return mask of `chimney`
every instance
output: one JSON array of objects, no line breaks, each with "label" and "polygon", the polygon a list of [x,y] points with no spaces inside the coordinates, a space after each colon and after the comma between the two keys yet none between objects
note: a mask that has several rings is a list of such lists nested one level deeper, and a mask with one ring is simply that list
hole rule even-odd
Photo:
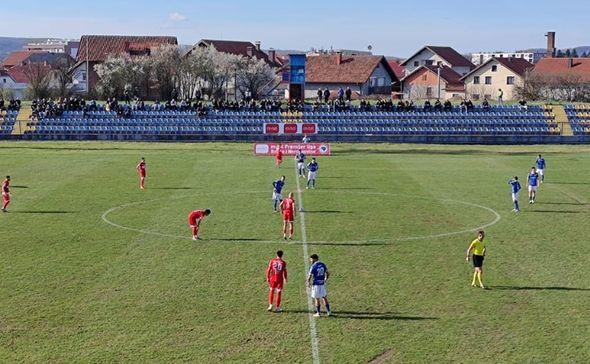
[{"label": "chimney", "polygon": [[271,62],[275,62],[276,60],[276,51],[274,49],[270,49],[268,52],[269,60],[270,58]]},{"label": "chimney", "polygon": [[337,65],[341,65],[342,61],[342,52],[337,52],[336,55],[336,63]]},{"label": "chimney", "polygon": [[253,47],[249,46],[247,48],[247,56],[249,57],[253,57]]},{"label": "chimney", "polygon": [[258,52],[259,51],[261,50],[261,41],[257,41],[255,42],[255,46]]},{"label": "chimney", "polygon": [[550,57],[555,57],[556,53],[555,42],[555,37],[556,33],[554,32],[549,32],[545,35],[547,38],[547,56]]},{"label": "chimney", "polygon": [[574,59],[572,58],[568,58],[568,64],[567,62],[568,68],[569,69],[573,68],[574,63]]}]

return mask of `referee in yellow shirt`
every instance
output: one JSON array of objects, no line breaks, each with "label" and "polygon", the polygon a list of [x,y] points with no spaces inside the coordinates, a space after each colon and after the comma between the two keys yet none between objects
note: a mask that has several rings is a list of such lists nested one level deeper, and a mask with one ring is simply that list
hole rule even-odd
[{"label": "referee in yellow shirt", "polygon": [[484,259],[486,251],[486,247],[484,241],[485,234],[483,230],[480,230],[476,239],[470,244],[466,254],[466,260],[469,261],[470,254],[472,254],[472,259],[474,267],[474,273],[472,282],[471,286],[476,288],[476,278],[479,283],[479,285],[482,289],[486,289],[482,282],[483,264]]}]

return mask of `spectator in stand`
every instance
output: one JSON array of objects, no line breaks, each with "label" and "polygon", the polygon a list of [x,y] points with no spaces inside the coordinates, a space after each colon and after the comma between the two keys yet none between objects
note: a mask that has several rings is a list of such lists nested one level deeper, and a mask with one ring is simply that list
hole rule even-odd
[{"label": "spectator in stand", "polygon": [[446,111],[452,111],[453,107],[451,102],[448,100],[447,99],[444,103],[444,105],[443,110]]},{"label": "spectator in stand", "polygon": [[328,88],[327,87],[324,91],[324,103],[328,103],[330,98],[330,92]]},{"label": "spectator in stand", "polygon": [[460,104],[460,111],[463,112],[467,112],[467,100],[465,97]]},{"label": "spectator in stand", "polygon": [[487,99],[488,98],[484,98],[484,100],[482,104],[483,108],[485,109],[489,109],[490,107],[489,103]]},{"label": "spectator in stand", "polygon": [[528,110],[528,108],[527,101],[523,98],[521,98],[520,102],[519,100],[519,105],[520,109],[524,110]]},{"label": "spectator in stand", "polygon": [[319,88],[317,92],[317,102],[321,104],[323,100],[323,92],[321,88]]},{"label": "spectator in stand", "polygon": [[426,100],[424,104],[423,109],[425,111],[430,111],[432,107],[430,101],[428,100]]},{"label": "spectator in stand", "polygon": [[437,111],[441,111],[442,109],[442,104],[440,100],[441,99],[437,99],[434,105],[434,110]]},{"label": "spectator in stand", "polygon": [[340,87],[338,91],[337,97],[338,95],[338,100],[339,102],[343,102],[344,100],[344,91],[342,87]]},{"label": "spectator in stand", "polygon": [[472,111],[474,108],[473,102],[469,99],[467,99],[466,104],[467,111]]},{"label": "spectator in stand", "polygon": [[503,94],[504,94],[502,89],[499,89],[498,92],[499,92],[498,95],[498,101],[499,105],[503,105]]},{"label": "spectator in stand", "polygon": [[350,87],[347,87],[345,93],[345,97],[347,102],[351,102],[352,98],[352,89],[351,91]]}]

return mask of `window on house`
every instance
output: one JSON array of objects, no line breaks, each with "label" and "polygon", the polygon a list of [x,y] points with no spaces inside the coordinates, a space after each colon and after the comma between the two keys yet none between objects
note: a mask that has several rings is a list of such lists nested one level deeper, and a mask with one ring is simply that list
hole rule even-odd
[{"label": "window on house", "polygon": [[490,76],[486,76],[485,79],[485,84],[487,85],[491,85],[492,83],[492,77]]},{"label": "window on house", "polygon": [[515,79],[515,77],[513,76],[508,76],[507,79],[507,85],[514,85]]},{"label": "window on house", "polygon": [[491,70],[492,72],[496,72],[497,70],[497,65],[492,65]]},{"label": "window on house", "polygon": [[474,76],[473,83],[476,84],[480,84],[480,77],[478,76]]},{"label": "window on house", "polygon": [[472,98],[475,100],[479,100],[480,96],[479,94],[472,94]]},{"label": "window on house", "polygon": [[414,67],[418,67],[419,65],[419,61],[414,61]]},{"label": "window on house", "polygon": [[433,65],[434,61],[432,60],[426,60],[425,63],[427,65]]},{"label": "window on house", "polygon": [[376,78],[372,77],[371,79],[370,77],[370,87],[374,87],[376,84]]},{"label": "window on house", "polygon": [[87,79],[86,72],[81,72],[81,75],[82,81],[86,81]]},{"label": "window on house", "polygon": [[432,95],[432,87],[427,87],[426,91],[426,95],[429,99]]},{"label": "window on house", "polygon": [[423,74],[422,77],[422,81],[427,81],[427,74]]},{"label": "window on house", "polygon": [[382,77],[377,79],[377,86],[380,87],[384,86],[385,84],[385,78]]},{"label": "window on house", "polygon": [[490,98],[491,100],[491,95],[490,94],[486,94],[485,93],[484,98],[489,100]]},{"label": "window on house", "polygon": [[437,64],[437,66],[442,67],[443,65],[442,61],[438,61]]}]

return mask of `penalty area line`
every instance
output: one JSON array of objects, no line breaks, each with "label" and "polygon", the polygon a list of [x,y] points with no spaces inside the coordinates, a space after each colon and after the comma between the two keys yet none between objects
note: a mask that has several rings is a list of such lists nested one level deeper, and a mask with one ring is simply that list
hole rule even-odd
[{"label": "penalty area line", "polygon": [[[297,167],[295,167],[296,173],[295,173],[297,192],[297,196],[299,203],[300,218],[299,218],[301,230],[301,238],[303,249],[303,256],[306,275],[310,268],[308,260],[309,259],[305,220],[305,212],[303,204],[301,189]],[[319,342],[318,338],[315,318],[314,318],[312,313],[314,309],[313,301],[311,297],[310,290],[306,285],[306,291],[308,307],[308,315],[310,330],[312,353],[312,360],[314,364],[320,364],[319,353]]]}]

